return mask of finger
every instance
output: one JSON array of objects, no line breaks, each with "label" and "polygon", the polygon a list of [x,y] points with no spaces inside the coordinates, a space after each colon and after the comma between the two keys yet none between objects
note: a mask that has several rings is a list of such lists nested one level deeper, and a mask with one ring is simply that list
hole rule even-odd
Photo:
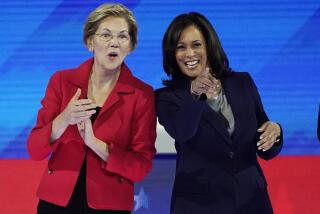
[{"label": "finger", "polygon": [[260,132],[261,132],[265,131],[268,126],[268,122],[266,122],[261,126],[259,127],[257,131]]},{"label": "finger", "polygon": [[[78,124],[76,123],[84,122],[86,120],[90,120],[91,114],[90,116],[86,116],[80,117],[74,119],[74,123],[72,124]],[[84,127],[85,129],[85,124]]]},{"label": "finger", "polygon": [[275,129],[270,125],[268,125],[267,128],[265,128],[264,132],[260,135],[260,139],[263,138],[268,138],[272,139],[277,137],[278,136]]},{"label": "finger", "polygon": [[269,135],[270,137],[270,133],[266,131],[262,132],[262,133],[259,138],[260,139],[264,139],[268,137]]},{"label": "finger", "polygon": [[257,142],[257,145],[258,147],[262,145],[268,141],[264,138],[263,138],[261,139]]},{"label": "finger", "polygon": [[216,84],[221,82],[220,81],[220,80],[214,77],[212,78],[212,82]]},{"label": "finger", "polygon": [[89,104],[87,105],[81,105],[72,107],[71,112],[79,112],[84,111],[93,110],[98,106],[95,104]]},{"label": "finger", "polygon": [[214,77],[213,76],[211,72],[210,73],[210,68],[209,67],[205,67],[207,68],[199,75],[202,77],[209,80],[211,82],[213,82]]},{"label": "finger", "polygon": [[206,67],[200,74],[199,76],[208,76],[206,75],[210,74],[210,68],[208,67]]},{"label": "finger", "polygon": [[267,136],[264,132],[261,136],[260,134],[259,141],[257,142],[257,146],[261,145],[269,141],[272,141],[272,136],[268,135]]},{"label": "finger", "polygon": [[274,144],[274,142],[272,141],[268,141],[267,143],[263,144],[261,149],[262,151],[266,151],[270,149]]},{"label": "finger", "polygon": [[271,146],[269,145],[271,145],[273,144],[269,141],[264,141],[258,148],[258,150],[262,150],[267,148]]},{"label": "finger", "polygon": [[217,93],[220,93],[221,91],[221,86],[217,84],[218,85],[214,85],[213,88]]},{"label": "finger", "polygon": [[77,88],[77,90],[73,97],[72,96],[71,101],[73,101],[78,100],[81,94],[81,89],[79,88]]},{"label": "finger", "polygon": [[195,81],[196,85],[203,85],[212,86],[213,84],[210,80],[205,77],[198,77]]},{"label": "finger", "polygon": [[271,147],[272,149],[273,144],[269,144],[263,148],[262,149],[263,153],[264,152],[270,149]]},{"label": "finger", "polygon": [[219,95],[220,91],[220,90],[214,87],[210,87],[207,91],[206,93],[214,95]]},{"label": "finger", "polygon": [[96,110],[90,110],[86,111],[80,111],[71,113],[73,118],[78,119],[76,118],[91,116],[95,113],[96,113]]},{"label": "finger", "polygon": [[74,101],[74,105],[80,106],[78,105],[84,105],[93,104],[93,101],[90,99],[81,99]]},{"label": "finger", "polygon": [[222,90],[222,86],[220,81],[216,81],[218,82],[214,82],[213,84],[217,89],[218,90],[222,91],[220,90]]},{"label": "finger", "polygon": [[276,141],[277,143],[276,138],[275,136],[268,136],[260,140],[257,144],[259,150],[264,150],[269,149],[273,146]]},{"label": "finger", "polygon": [[192,85],[192,91],[198,93],[205,92],[208,88],[208,86],[203,84],[199,82]]}]

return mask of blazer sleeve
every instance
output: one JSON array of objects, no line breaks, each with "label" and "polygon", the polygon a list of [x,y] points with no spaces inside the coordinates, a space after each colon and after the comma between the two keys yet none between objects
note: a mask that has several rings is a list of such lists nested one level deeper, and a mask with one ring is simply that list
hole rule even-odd
[{"label": "blazer sleeve", "polygon": [[[268,121],[269,121],[269,119],[264,110],[258,90],[253,80],[249,74],[247,72],[247,77],[249,81],[250,89],[252,91],[255,107],[257,122],[258,127],[259,127],[264,123]],[[264,152],[260,150],[259,151],[257,146],[257,153],[259,157],[263,159],[268,160],[273,158],[279,154],[282,148],[283,144],[283,133],[282,128],[280,124],[277,125],[279,125],[281,130],[280,135],[279,142],[277,142],[268,150]],[[261,133],[257,132],[256,138],[256,142],[258,142],[260,137]]]},{"label": "blazer sleeve", "polygon": [[165,129],[171,137],[175,139],[176,142],[186,142],[196,134],[198,129],[202,113],[204,108],[206,104],[204,101],[194,100],[191,95],[189,91],[185,90],[176,91],[174,92],[168,88],[164,88],[156,91],[156,109],[159,122]]},{"label": "blazer sleeve", "polygon": [[125,149],[119,147],[115,144],[111,143],[109,145],[109,154],[106,165],[105,164],[105,169],[109,171],[120,175],[129,180],[134,182],[141,181],[147,174],[151,170],[152,166],[152,160],[156,152],[155,146],[156,134],[156,119],[155,108],[154,93],[151,87],[148,87],[148,90],[138,98],[135,109],[133,117],[131,132],[131,143],[129,147]]},{"label": "blazer sleeve", "polygon": [[49,155],[54,148],[56,148],[57,144],[56,142],[50,143],[50,139],[52,127],[52,121],[60,112],[61,99],[60,78],[61,73],[58,72],[53,75],[49,81],[46,91],[45,96],[41,102],[42,106],[38,112],[37,120],[36,124],[30,133],[27,142],[27,149],[31,159],[38,160],[42,160],[49,156]]}]

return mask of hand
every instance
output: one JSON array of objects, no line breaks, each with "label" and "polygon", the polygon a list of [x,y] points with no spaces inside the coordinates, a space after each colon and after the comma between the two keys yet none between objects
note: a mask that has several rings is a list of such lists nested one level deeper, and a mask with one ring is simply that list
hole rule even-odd
[{"label": "hand", "polygon": [[87,120],[79,122],[77,125],[80,135],[84,141],[86,145],[90,147],[96,140],[96,139],[93,132],[92,124],[90,119],[87,119]]},{"label": "hand", "polygon": [[191,93],[197,96],[199,96],[202,94],[206,94],[206,95],[208,99],[212,99],[216,97],[220,94],[221,90],[221,81],[212,76],[210,72],[208,66],[198,77],[191,82]]},{"label": "hand", "polygon": [[257,144],[258,148],[258,150],[262,150],[263,152],[269,150],[274,144],[275,143],[279,141],[277,139],[280,135],[281,130],[279,125],[276,123],[270,121],[266,121],[258,130],[258,132],[261,132],[260,139]]},{"label": "hand", "polygon": [[86,120],[78,123],[77,122],[77,126],[80,134],[85,144],[97,154],[102,160],[106,161],[108,157],[109,153],[109,149],[107,143],[104,142],[95,137],[92,126],[91,120],[89,119]]},{"label": "hand", "polygon": [[90,118],[92,114],[93,114],[97,111],[93,110],[89,110],[94,108],[98,106],[97,105],[92,103],[93,102],[89,99],[79,99],[81,93],[81,89],[78,88],[74,96],[72,97],[64,111],[62,112],[62,116],[64,120],[65,120],[67,124],[73,125],[82,121],[84,121]]}]

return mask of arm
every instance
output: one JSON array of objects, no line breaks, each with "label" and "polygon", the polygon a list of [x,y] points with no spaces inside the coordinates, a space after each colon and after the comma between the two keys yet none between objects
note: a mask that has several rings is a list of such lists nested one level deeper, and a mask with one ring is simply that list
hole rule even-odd
[{"label": "arm", "polygon": [[179,96],[176,96],[173,91],[156,90],[156,107],[158,119],[160,124],[164,126],[165,129],[169,134],[174,139],[179,142],[184,142],[188,140],[195,135],[198,129],[199,124],[203,110],[206,104],[204,101],[194,100],[191,94],[188,90],[183,91],[179,91]]},{"label": "arm", "polygon": [[27,146],[28,152],[31,158],[35,160],[41,160],[45,158],[50,154],[52,150],[56,145],[55,140],[51,139],[52,131],[51,133],[52,128],[53,120],[58,116],[60,108],[61,102],[62,97],[60,87],[60,73],[55,73],[49,81],[45,95],[41,103],[42,107],[38,113],[37,122],[34,128],[32,129],[27,141]]},{"label": "arm", "polygon": [[134,182],[141,181],[151,169],[152,165],[152,159],[155,155],[156,123],[154,96],[153,90],[150,88],[144,92],[144,94],[140,95],[137,101],[133,117],[131,131],[131,142],[129,146],[125,149],[118,146],[112,142],[108,144],[108,154],[107,161],[104,168],[109,171],[120,175],[129,180]]},{"label": "arm", "polygon": [[42,101],[42,107],[38,113],[37,123],[30,133],[27,143],[28,152],[33,160],[41,160],[47,157],[57,146],[60,138],[68,127],[89,118],[95,111],[90,109],[97,106],[88,99],[79,99],[81,93],[81,89],[78,89],[65,108],[62,112],[60,111],[62,98],[63,97],[61,87],[61,73],[59,72],[53,75],[49,82],[44,99]]},{"label": "arm", "polygon": [[[268,160],[271,159],[279,154],[282,148],[283,144],[283,133],[280,124],[274,123],[270,121],[265,112],[262,104],[261,99],[256,86],[249,74],[248,73],[247,77],[249,81],[250,88],[253,94],[254,101],[255,105],[256,116],[257,120],[257,124],[259,128],[257,133],[256,140],[256,141],[259,145],[258,147],[257,145],[257,153],[260,158]],[[268,143],[271,147],[264,151],[263,150],[261,146],[264,143]],[[278,137],[278,142],[275,142],[276,139],[272,139]],[[261,136],[265,141],[260,140]],[[274,131],[275,129],[279,130],[281,131]],[[279,132],[281,133],[276,133]],[[268,141],[271,140],[270,142]]]}]

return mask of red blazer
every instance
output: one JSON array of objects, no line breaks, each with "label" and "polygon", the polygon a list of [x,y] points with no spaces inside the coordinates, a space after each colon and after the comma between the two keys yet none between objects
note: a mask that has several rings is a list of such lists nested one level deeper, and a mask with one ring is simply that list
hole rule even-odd
[{"label": "red blazer", "polygon": [[150,170],[152,166],[152,159],[156,151],[154,145],[156,137],[156,121],[154,95],[152,88],[133,76],[125,64],[122,65],[120,76],[116,85],[101,109],[93,125],[93,130],[96,137],[109,144],[109,155],[106,163],[84,144],[76,125],[70,125],[59,139],[50,146],[49,142],[53,119],[64,109],[78,88],[82,90],[80,99],[87,97],[88,80],[93,62],[91,58],[77,68],[56,72],[50,79],[41,108],[38,113],[37,124],[32,130],[28,139],[27,146],[29,154],[33,160],[43,160],[51,154],[47,168],[44,173],[37,192],[37,196],[46,201],[62,206],[66,206],[71,196],[84,159],[87,152],[87,167],[86,182],[87,198],[89,207],[96,209],[132,210],[133,206],[134,182],[142,180]]}]

